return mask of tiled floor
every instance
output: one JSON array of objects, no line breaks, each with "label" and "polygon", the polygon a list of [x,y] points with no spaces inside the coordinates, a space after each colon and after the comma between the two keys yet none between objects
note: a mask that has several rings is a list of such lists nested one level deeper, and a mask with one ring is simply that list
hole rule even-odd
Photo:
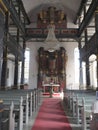
[{"label": "tiled floor", "polygon": [[[75,120],[72,116],[71,113],[70,113],[66,110],[65,109],[65,113],[67,113],[68,118],[72,128],[72,130],[81,130],[81,128],[79,124],[78,126],[75,122]],[[31,130],[32,127],[36,118],[38,111],[34,112],[33,111],[33,115],[29,120],[29,121],[28,125],[24,125],[24,126],[23,130]],[[39,105],[39,109],[42,102],[43,98],[43,96],[40,104]],[[62,105],[63,105],[63,104],[62,103]]]}]

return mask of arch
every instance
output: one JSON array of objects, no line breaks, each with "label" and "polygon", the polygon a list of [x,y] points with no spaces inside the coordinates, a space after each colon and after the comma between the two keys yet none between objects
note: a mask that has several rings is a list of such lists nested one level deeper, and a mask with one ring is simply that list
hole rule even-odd
[{"label": "arch", "polygon": [[95,54],[92,54],[89,58],[89,64],[90,78],[90,84],[93,89],[95,89],[97,86],[97,72],[96,74],[97,70],[97,61],[96,60],[97,58]]},{"label": "arch", "polygon": [[6,86],[9,87],[13,86],[14,84],[14,74],[15,62],[14,64],[15,60],[15,56],[13,54],[9,53],[7,56],[7,80],[6,78],[7,82],[6,80]]}]

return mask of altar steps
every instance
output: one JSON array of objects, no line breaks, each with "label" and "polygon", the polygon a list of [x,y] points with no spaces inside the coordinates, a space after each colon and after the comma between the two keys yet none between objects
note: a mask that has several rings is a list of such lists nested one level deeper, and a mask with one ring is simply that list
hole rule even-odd
[{"label": "altar steps", "polygon": [[[53,93],[52,97],[61,97],[61,93]],[[50,93],[49,92],[45,92],[44,94],[43,92],[43,96],[50,96]]]}]

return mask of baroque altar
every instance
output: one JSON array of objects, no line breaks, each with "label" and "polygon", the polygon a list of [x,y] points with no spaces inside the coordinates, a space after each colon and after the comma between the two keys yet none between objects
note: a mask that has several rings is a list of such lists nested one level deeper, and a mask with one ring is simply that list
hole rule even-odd
[{"label": "baroque altar", "polygon": [[38,62],[39,66],[38,71],[38,87],[41,87],[43,90],[43,92],[49,92],[51,87],[53,90],[53,92],[61,92],[66,86],[66,68],[65,70],[66,66],[66,50],[62,47],[61,46],[59,50],[52,51],[54,52],[50,52],[46,50],[45,51],[43,47],[41,47],[40,49],[39,47],[38,54]]}]

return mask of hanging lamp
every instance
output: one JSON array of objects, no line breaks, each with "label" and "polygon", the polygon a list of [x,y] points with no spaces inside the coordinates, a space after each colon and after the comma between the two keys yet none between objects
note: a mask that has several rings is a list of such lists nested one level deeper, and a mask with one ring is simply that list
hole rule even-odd
[{"label": "hanging lamp", "polygon": [[46,48],[49,52],[53,52],[60,47],[59,46],[60,43],[57,39],[54,32],[55,30],[55,25],[51,24],[50,25],[49,24],[47,28],[48,30],[48,34],[46,40],[44,41],[45,45],[45,50]]}]

